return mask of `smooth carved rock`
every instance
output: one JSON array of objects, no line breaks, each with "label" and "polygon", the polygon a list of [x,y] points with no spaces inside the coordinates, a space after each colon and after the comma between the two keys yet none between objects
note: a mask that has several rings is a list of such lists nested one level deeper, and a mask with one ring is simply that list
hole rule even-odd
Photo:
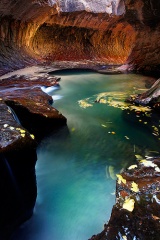
[{"label": "smooth carved rock", "polygon": [[49,79],[41,77],[42,78],[25,79],[25,76],[15,77],[13,78],[5,79],[0,81],[1,90],[0,95],[4,102],[14,110],[22,126],[26,128],[30,133],[35,134],[36,138],[40,138],[50,132],[65,124],[66,124],[66,118],[54,108],[50,105],[53,101],[52,97],[42,91],[41,88],[43,86],[52,86],[57,85],[56,78],[49,78]]},{"label": "smooth carved rock", "polygon": [[57,60],[78,61],[91,60],[104,62],[107,64],[124,64],[129,71],[133,70],[146,71],[159,71],[160,60],[159,51],[160,44],[159,37],[160,29],[159,18],[160,4],[152,0],[140,0],[136,1],[126,0],[118,0],[113,1],[109,0],[97,1],[93,0],[89,1],[40,0],[34,1],[29,0],[25,6],[22,0],[8,1],[2,0],[0,4],[1,25],[0,26],[0,64],[1,68],[0,75],[8,71],[39,63],[51,63]]}]

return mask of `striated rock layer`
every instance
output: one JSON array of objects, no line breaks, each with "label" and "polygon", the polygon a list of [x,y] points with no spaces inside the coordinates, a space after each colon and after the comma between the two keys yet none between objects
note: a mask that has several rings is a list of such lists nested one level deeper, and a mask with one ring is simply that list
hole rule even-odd
[{"label": "striated rock layer", "polygon": [[25,3],[21,0],[7,0],[9,1],[2,0],[0,4],[0,62],[1,74],[11,70],[38,63],[52,63],[56,60],[81,61],[87,60],[100,61],[106,64],[124,64],[126,69],[133,70],[135,69],[149,71],[158,69],[160,62],[160,40],[159,42],[160,30],[159,17],[160,4],[153,0],[140,0],[136,1],[128,0],[120,0],[86,1],[42,0],[34,1],[30,0]]}]

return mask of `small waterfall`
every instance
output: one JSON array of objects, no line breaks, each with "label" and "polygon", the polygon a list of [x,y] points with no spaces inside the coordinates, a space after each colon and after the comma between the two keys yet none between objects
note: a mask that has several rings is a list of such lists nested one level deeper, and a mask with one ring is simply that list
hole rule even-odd
[{"label": "small waterfall", "polygon": [[12,113],[13,116],[16,122],[21,125],[21,123],[15,112],[12,108],[8,106],[8,109],[10,113]]}]

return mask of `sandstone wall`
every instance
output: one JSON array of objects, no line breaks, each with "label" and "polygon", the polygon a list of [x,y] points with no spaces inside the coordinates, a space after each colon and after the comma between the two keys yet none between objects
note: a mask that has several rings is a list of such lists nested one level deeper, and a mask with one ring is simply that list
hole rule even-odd
[{"label": "sandstone wall", "polygon": [[2,0],[0,4],[0,74],[15,69],[45,61],[52,62],[55,60],[67,60],[78,61],[87,59],[95,61],[101,61],[107,64],[128,64],[128,69],[150,70],[158,68],[160,63],[160,43],[159,38],[160,34],[159,15],[160,5],[157,1],[151,0],[146,1],[142,0],[135,1],[129,0],[120,0],[114,1],[108,0],[98,1],[92,0],[88,1],[82,0],[77,1],[57,0],[30,0],[25,3],[22,0],[10,1]]}]

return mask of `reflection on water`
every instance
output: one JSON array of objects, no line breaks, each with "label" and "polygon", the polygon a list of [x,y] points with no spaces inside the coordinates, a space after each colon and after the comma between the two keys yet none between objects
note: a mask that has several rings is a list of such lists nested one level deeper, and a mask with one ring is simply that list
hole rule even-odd
[{"label": "reflection on water", "polygon": [[[125,97],[138,92],[142,92],[145,88],[145,81],[148,78],[138,75],[103,75],[92,72],[71,72],[67,71],[62,74],[62,79],[60,83],[60,88],[53,92],[54,106],[62,112],[67,118],[68,124],[58,132],[45,139],[38,148],[37,176],[38,190],[38,197],[33,218],[23,225],[15,234],[14,239],[19,240],[86,240],[103,229],[103,225],[109,218],[115,199],[114,195],[116,174],[136,161],[135,155],[144,155],[159,151],[159,140],[152,135],[146,123],[140,126],[134,121],[130,121],[129,116],[125,109],[117,108],[115,104],[109,104],[113,99],[123,104]],[[99,104],[95,101],[98,97],[103,95],[103,99]],[[84,107],[79,102],[93,105]],[[61,72],[57,72],[57,76],[61,76]]]}]

